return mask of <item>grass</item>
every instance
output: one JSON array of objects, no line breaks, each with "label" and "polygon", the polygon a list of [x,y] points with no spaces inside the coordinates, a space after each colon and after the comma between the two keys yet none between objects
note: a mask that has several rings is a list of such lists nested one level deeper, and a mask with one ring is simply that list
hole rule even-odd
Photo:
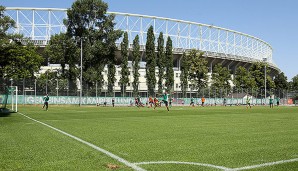
[{"label": "grass", "polygon": [[[40,106],[19,106],[19,111],[30,117],[50,125],[82,139],[106,150],[131,162],[167,161],[193,162],[210,164],[232,168],[236,168],[283,160],[298,158],[298,107],[276,107],[272,110],[268,107],[255,107],[248,109],[242,106],[238,107],[173,107],[169,113],[165,108],[158,108],[154,110],[150,108],[118,107],[96,107],[58,106],[50,105],[49,111],[43,111]],[[19,114],[15,113],[5,117],[0,117],[0,170],[112,170],[111,165],[117,167],[116,170],[133,170],[100,152],[45,126],[31,120]],[[149,164],[151,165],[138,165],[147,170],[217,170],[209,167],[177,164]],[[253,169],[250,170],[298,170],[298,161]]]}]

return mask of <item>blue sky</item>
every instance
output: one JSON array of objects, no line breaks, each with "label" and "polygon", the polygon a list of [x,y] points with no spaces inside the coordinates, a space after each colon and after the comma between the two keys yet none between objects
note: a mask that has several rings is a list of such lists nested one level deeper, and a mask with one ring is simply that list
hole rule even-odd
[{"label": "blue sky", "polygon": [[[184,20],[214,25],[246,33],[259,38],[269,43],[273,48],[273,59],[280,69],[285,73],[289,80],[293,77],[298,74],[298,9],[298,0],[105,0],[109,5],[109,11],[116,12],[123,12],[157,16]],[[0,5],[8,7],[32,7],[55,8],[70,8],[74,0],[1,0]]]}]

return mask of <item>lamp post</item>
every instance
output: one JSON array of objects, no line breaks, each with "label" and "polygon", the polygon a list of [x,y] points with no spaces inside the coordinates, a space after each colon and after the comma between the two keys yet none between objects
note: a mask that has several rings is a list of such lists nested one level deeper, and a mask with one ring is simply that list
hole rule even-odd
[{"label": "lamp post", "polygon": [[58,82],[58,78],[55,80],[57,81],[56,84],[57,82],[56,86],[56,90],[57,92],[56,91],[57,101],[57,105],[58,103],[58,97],[59,89]]},{"label": "lamp post", "polygon": [[82,46],[82,38],[80,39],[81,47],[81,53],[80,58],[81,56],[80,60],[80,64],[81,68],[79,69],[81,69],[80,80],[80,104],[79,104],[81,107],[82,99],[82,58],[83,56],[82,49],[83,51]]},{"label": "lamp post", "polygon": [[264,74],[264,89],[265,93],[264,91],[265,104],[266,102],[266,66],[267,58],[263,58],[263,62],[265,63]]}]

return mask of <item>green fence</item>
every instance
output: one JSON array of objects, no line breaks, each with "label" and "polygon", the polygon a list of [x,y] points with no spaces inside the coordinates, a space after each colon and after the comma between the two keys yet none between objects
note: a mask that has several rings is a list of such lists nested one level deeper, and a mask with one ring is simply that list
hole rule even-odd
[{"label": "green fence", "polygon": [[[106,102],[108,106],[112,103],[112,99],[114,98],[115,102],[115,105],[121,105],[123,106],[134,105],[135,99],[131,97],[86,97],[84,96],[81,100],[81,104],[84,105],[102,105]],[[78,96],[48,96],[50,97],[49,104],[66,105],[76,105],[80,104],[80,97]],[[22,95],[18,95],[18,104],[22,105],[23,104],[43,104],[43,96],[26,95],[26,96]],[[246,103],[246,98],[226,98],[226,105],[242,105]],[[205,105],[223,105],[224,98],[206,98]],[[189,105],[190,103],[191,98],[174,98],[172,104],[175,105]],[[252,100],[251,98],[251,104],[255,105],[259,105],[268,104],[269,100],[253,98]],[[141,101],[144,104],[148,103],[148,98],[142,96]],[[201,98],[194,98],[195,105],[196,104],[201,104]],[[279,104],[287,104],[287,99],[281,99]],[[12,98],[8,97],[8,102],[6,103],[11,103],[11,99]],[[0,95],[0,97],[4,97],[4,95]],[[294,101],[297,105],[298,101]]]}]

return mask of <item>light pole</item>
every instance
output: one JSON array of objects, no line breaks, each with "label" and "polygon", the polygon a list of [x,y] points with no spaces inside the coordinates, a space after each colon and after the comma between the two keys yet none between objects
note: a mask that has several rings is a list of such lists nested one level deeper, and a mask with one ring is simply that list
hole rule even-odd
[{"label": "light pole", "polygon": [[265,93],[264,91],[265,104],[266,102],[266,66],[267,58],[263,58],[263,61],[265,65],[264,72],[264,87]]},{"label": "light pole", "polygon": [[80,105],[81,107],[82,97],[82,58],[83,56],[82,49],[83,51],[82,46],[82,38],[80,39],[81,47],[81,53],[80,58],[81,56],[80,61],[81,70],[80,79]]},{"label": "light pole", "polygon": [[79,106],[81,106],[82,102],[82,72],[83,74],[82,69],[82,65],[83,61],[82,63],[83,53],[83,39],[81,36],[80,41],[80,47],[81,51],[80,56],[80,67],[81,71],[80,78],[80,95]]},{"label": "light pole", "polygon": [[34,103],[36,106],[36,88],[37,80],[35,78],[34,85],[34,92],[35,90],[34,95]]},{"label": "light pole", "polygon": [[56,91],[57,95],[56,93],[57,99],[57,105],[58,103],[58,93],[59,89],[58,82],[58,77],[56,80],[57,82],[56,89],[57,93]]}]

